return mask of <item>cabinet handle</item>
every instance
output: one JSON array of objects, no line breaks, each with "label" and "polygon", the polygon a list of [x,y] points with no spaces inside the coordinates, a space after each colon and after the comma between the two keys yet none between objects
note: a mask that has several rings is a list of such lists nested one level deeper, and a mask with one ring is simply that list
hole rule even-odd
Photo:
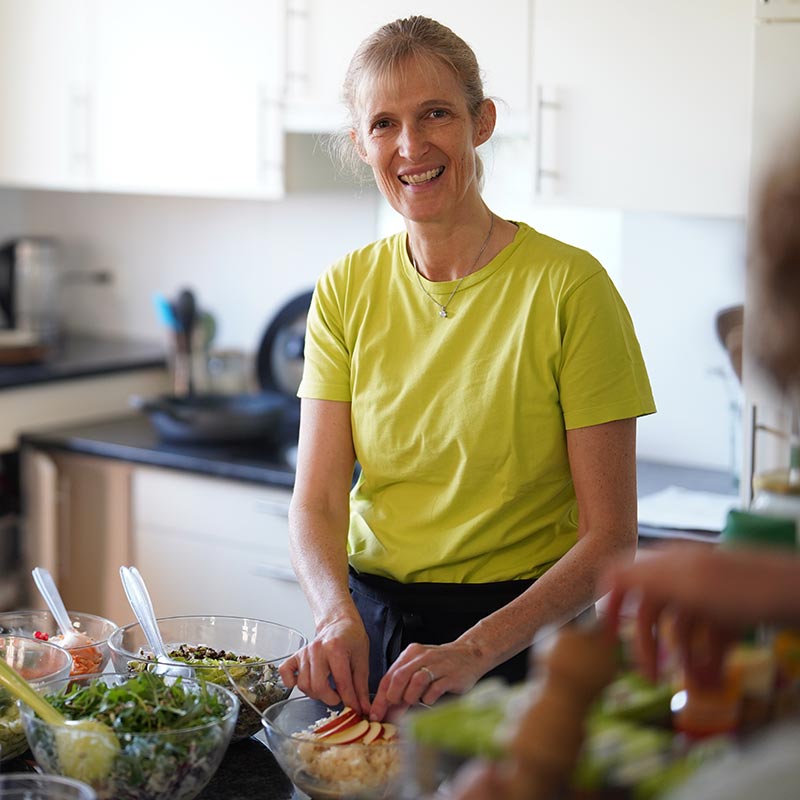
[{"label": "cabinet handle", "polygon": [[256,565],[253,569],[253,574],[259,577],[264,577],[292,583],[298,583],[297,577],[292,569],[288,567],[283,567],[276,565],[262,563]]},{"label": "cabinet handle", "polygon": [[282,106],[280,100],[264,84],[258,87],[258,134],[257,173],[259,182],[268,186],[275,181],[282,182],[284,154],[281,110]]},{"label": "cabinet handle", "polygon": [[91,96],[88,90],[73,89],[70,94],[69,107],[70,157],[73,170],[81,177],[87,179],[89,170],[90,142]]},{"label": "cabinet handle", "polygon": [[261,499],[256,501],[255,506],[256,513],[266,514],[270,516],[275,516],[288,519],[289,505],[283,502]]},{"label": "cabinet handle", "polygon": [[310,71],[308,65],[309,13],[307,0],[289,0],[286,10],[287,40],[286,61],[286,70],[287,92],[290,97],[302,97],[308,93],[309,75]]},{"label": "cabinet handle", "polygon": [[555,101],[545,99],[543,87],[538,84],[535,117],[535,129],[536,143],[535,156],[536,160],[535,171],[535,192],[537,196],[541,194],[543,178],[559,179],[559,171],[545,168],[542,165],[543,155],[543,122],[544,112],[548,110],[560,110],[560,104]]}]

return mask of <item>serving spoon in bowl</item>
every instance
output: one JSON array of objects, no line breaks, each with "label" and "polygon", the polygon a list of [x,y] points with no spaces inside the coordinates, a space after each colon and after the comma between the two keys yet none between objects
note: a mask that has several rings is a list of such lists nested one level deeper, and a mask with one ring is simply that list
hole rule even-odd
[{"label": "serving spoon in bowl", "polygon": [[73,625],[62,598],[50,573],[46,568],[36,567],[31,571],[34,581],[54,618],[61,633],[61,639],[55,643],[66,649],[72,649],[92,644],[92,640],[87,635],[76,630]]},{"label": "serving spoon in bowl", "polygon": [[90,719],[70,720],[39,695],[29,683],[4,661],[0,658],[0,682],[10,693],[28,706],[47,724],[55,727],[55,740],[61,768],[65,776],[89,783],[105,778],[110,772],[113,762],[120,750],[119,740],[113,730],[103,722]]},{"label": "serving spoon in bowl", "polygon": [[120,574],[124,589],[129,602],[149,644],[157,663],[153,671],[163,676],[194,678],[194,672],[192,668],[170,658],[168,654],[158,627],[154,610],[151,599],[143,578],[136,567],[120,566]]}]

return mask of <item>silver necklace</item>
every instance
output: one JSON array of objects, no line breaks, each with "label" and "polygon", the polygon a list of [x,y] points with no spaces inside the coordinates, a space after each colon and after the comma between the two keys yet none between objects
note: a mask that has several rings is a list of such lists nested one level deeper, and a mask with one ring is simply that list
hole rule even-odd
[{"label": "silver necklace", "polygon": [[415,257],[411,253],[411,259],[419,285],[424,294],[428,296],[439,308],[439,316],[443,318],[448,317],[447,308],[461,284],[467,276],[473,273],[490,240],[493,230],[495,216],[490,211],[491,219],[489,231],[482,245],[470,270],[461,277],[447,299],[445,303],[440,303],[423,285]]}]

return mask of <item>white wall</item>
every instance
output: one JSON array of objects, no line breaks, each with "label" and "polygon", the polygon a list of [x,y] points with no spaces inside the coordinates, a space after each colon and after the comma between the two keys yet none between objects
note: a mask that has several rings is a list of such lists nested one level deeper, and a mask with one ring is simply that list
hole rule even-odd
[{"label": "white wall", "polygon": [[[313,286],[316,276],[334,259],[374,237],[376,226],[376,195],[372,191],[347,188],[335,193],[298,194],[280,202],[237,201],[0,190],[0,238],[20,234],[51,234],[63,240],[69,269],[108,269],[114,274],[111,285],[72,285],[62,288],[63,311],[68,329],[144,339],[166,339],[151,301],[156,291],[173,297],[185,285],[194,289],[200,306],[212,312],[218,320],[217,345],[256,351],[261,335],[276,311],[292,296]],[[13,213],[2,213],[7,206]]]}]

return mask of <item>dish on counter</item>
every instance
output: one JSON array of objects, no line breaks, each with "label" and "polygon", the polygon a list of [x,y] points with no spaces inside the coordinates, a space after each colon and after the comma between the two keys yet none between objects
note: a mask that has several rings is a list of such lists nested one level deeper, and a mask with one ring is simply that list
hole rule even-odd
[{"label": "dish on counter", "polygon": [[[64,678],[69,675],[72,664],[72,658],[68,652],[56,645],[30,638],[11,635],[0,635],[0,658],[38,690],[46,681],[57,678]],[[0,761],[6,761],[26,751],[28,746],[18,706],[16,700],[5,688],[0,686]]]},{"label": "dish on counter", "polygon": [[268,745],[283,770],[300,790],[319,800],[376,800],[389,797],[402,772],[402,742],[394,723],[371,723],[343,706],[332,708],[311,697],[296,697],[279,702],[267,709],[262,718]]},{"label": "dish on counter", "polygon": [[[85,758],[86,748],[80,748],[79,738],[88,735],[85,731],[46,723],[22,702],[20,708],[25,733],[36,761],[44,772],[83,780],[94,788],[99,800],[190,800],[200,793],[217,769],[231,740],[239,704],[238,698],[227,688],[210,683],[179,678],[174,680],[144,671],[139,675],[107,673],[50,681],[41,687],[46,700],[69,719],[92,719],[109,727],[117,739],[119,749],[110,757],[94,748],[88,751],[98,755],[97,761]],[[79,761],[71,757],[78,750],[82,756]]]},{"label": "dish on counter", "polygon": [[[118,626],[112,621],[94,614],[67,611],[76,633],[76,644],[71,644],[65,647],[73,658],[72,675],[78,675],[100,672],[108,665],[109,657],[108,638]],[[46,641],[59,646],[64,646],[63,640],[54,617],[50,611],[42,610],[22,610],[0,613],[0,633],[5,632]]]},{"label": "dish on counter", "polygon": [[[278,671],[280,664],[307,643],[305,637],[294,629],[269,621],[227,616],[179,616],[158,619],[159,628],[169,656],[193,667],[197,678],[233,688],[242,700],[233,738],[236,742],[261,730],[261,713],[273,704],[288,697],[291,690],[284,685]],[[109,640],[112,662],[117,671],[140,672],[155,669],[156,663],[140,625],[133,623],[117,629]]]}]

